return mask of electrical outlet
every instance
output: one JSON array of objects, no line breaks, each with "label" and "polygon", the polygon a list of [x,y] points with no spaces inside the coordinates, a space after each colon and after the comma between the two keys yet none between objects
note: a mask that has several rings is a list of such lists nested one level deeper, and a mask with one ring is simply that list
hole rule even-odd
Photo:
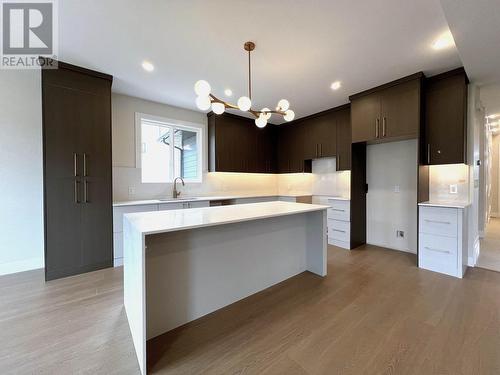
[{"label": "electrical outlet", "polygon": [[131,195],[135,195],[135,187],[131,186],[128,188],[128,194]]},{"label": "electrical outlet", "polygon": [[449,190],[450,194],[457,194],[458,192],[458,188],[457,184],[453,184],[449,185]]},{"label": "electrical outlet", "polygon": [[404,238],[404,231],[400,230],[397,230],[396,234],[397,238]]}]

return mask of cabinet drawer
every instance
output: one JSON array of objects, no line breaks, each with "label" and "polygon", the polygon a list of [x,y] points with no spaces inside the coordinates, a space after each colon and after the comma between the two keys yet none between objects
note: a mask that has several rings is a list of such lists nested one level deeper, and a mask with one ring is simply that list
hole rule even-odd
[{"label": "cabinet drawer", "polygon": [[420,234],[419,241],[419,267],[438,272],[454,276],[457,276],[460,272],[458,264],[458,252],[457,254],[458,239],[456,238],[425,234]]},{"label": "cabinet drawer", "polygon": [[420,233],[434,234],[440,236],[457,237],[458,214],[458,210],[453,208],[429,207],[420,207],[419,230]]},{"label": "cabinet drawer", "polygon": [[345,221],[350,221],[350,201],[334,200],[328,200],[328,204],[331,206],[328,208],[327,213],[328,219],[340,220]]},{"label": "cabinet drawer", "polygon": [[113,232],[115,233],[123,231],[123,215],[129,213],[143,212],[156,211],[158,210],[158,205],[154,204],[150,204],[152,205],[147,205],[125,206],[113,207]]},{"label": "cabinet drawer", "polygon": [[350,242],[350,222],[328,219],[328,237],[334,239],[345,242]]}]

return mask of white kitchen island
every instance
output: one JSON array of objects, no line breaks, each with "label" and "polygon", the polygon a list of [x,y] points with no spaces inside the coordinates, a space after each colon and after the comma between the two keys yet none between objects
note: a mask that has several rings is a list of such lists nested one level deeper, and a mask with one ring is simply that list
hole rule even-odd
[{"label": "white kitchen island", "polygon": [[179,210],[126,214],[124,218],[124,303],[140,368],[144,375],[147,370],[146,340],[150,339],[237,301],[305,271],[311,272],[323,277],[327,274],[326,247],[326,236],[327,206],[275,201],[233,206],[210,207]]}]

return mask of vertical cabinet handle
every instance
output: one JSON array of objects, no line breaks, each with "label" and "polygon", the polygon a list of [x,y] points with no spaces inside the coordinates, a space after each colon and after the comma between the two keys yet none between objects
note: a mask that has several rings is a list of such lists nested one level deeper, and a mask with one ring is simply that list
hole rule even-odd
[{"label": "vertical cabinet handle", "polygon": [[74,177],[78,177],[78,172],[77,163],[78,165],[77,158],[78,158],[77,153],[73,153],[73,161],[74,173]]},{"label": "vertical cabinet handle", "polygon": [[379,131],[380,119],[378,118],[376,119],[375,134],[376,138],[379,138]]},{"label": "vertical cabinet handle", "polygon": [[83,176],[86,177],[87,177],[87,157],[86,153],[83,153]]},{"label": "vertical cabinet handle", "polygon": [[84,180],[84,203],[89,203],[88,196],[88,184],[87,180]]},{"label": "vertical cabinet handle", "polygon": [[80,202],[78,196],[78,192],[79,188],[78,190],[79,181],[75,180],[74,183],[74,203],[79,204]]},{"label": "vertical cabinet handle", "polygon": [[318,145],[320,146],[320,156],[321,158],[323,154],[322,153],[322,144]]},{"label": "vertical cabinet handle", "polygon": [[386,117],[383,117],[382,132],[382,137],[386,137],[386,127],[387,121]]},{"label": "vertical cabinet handle", "polygon": [[430,144],[427,144],[427,164],[430,164]]}]

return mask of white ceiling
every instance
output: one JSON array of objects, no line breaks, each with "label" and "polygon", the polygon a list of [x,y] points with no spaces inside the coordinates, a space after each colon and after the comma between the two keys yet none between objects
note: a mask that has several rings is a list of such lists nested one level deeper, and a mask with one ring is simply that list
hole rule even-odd
[{"label": "white ceiling", "polygon": [[[225,87],[234,91],[233,101],[247,92],[247,57],[241,46],[248,40],[256,41],[257,47],[253,54],[253,96],[255,108],[275,106],[279,99],[287,97],[298,118],[348,102],[349,95],[421,70],[430,75],[463,65],[455,47],[437,52],[430,47],[436,36],[449,29],[438,0],[335,0],[297,1],[269,0],[265,1],[223,0],[206,1],[198,0],[145,1],[133,0],[59,0],[60,60],[112,74],[115,78],[113,91],[195,110],[193,84],[199,79],[205,79],[211,83],[214,93],[222,98]],[[155,65],[154,73],[144,72],[140,64],[145,58]],[[335,80],[342,80],[342,88],[333,92],[329,86]]]},{"label": "white ceiling", "polygon": [[481,100],[486,107],[487,114],[500,113],[500,0],[441,0],[442,6],[466,70],[470,80],[481,86]]}]

